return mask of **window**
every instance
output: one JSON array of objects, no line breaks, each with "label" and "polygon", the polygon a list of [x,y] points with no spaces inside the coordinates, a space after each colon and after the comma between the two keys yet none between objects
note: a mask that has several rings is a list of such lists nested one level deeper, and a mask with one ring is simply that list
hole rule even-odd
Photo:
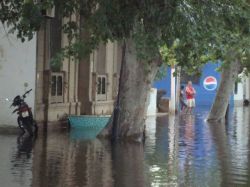
[{"label": "window", "polygon": [[107,83],[107,79],[106,75],[98,75],[97,78],[97,100],[100,101],[107,100],[107,96],[106,95],[107,89],[106,87]]},{"label": "window", "polygon": [[63,102],[63,73],[52,73],[51,78],[51,102],[54,103],[59,103]]}]

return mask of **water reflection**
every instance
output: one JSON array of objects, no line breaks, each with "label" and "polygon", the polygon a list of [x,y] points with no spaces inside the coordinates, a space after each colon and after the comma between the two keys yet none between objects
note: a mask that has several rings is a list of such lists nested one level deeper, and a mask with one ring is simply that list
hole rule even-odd
[{"label": "water reflection", "polygon": [[83,141],[71,140],[67,138],[67,134],[58,133],[58,134],[53,133],[46,136],[42,136],[37,143],[34,154],[34,167],[35,167],[32,186],[42,187],[49,186],[83,186],[94,187],[101,186],[105,187],[118,186],[131,186],[139,187],[150,186],[146,184],[146,179],[144,175],[144,166],[143,161],[144,153],[143,144],[134,144],[122,143],[111,146],[110,142],[105,140]]},{"label": "water reflection", "polygon": [[19,182],[24,185],[25,184],[24,180],[26,175],[29,175],[30,178],[29,183],[30,183],[32,176],[32,149],[35,143],[35,141],[36,137],[30,137],[29,135],[25,134],[20,134],[17,138],[17,152],[14,154],[13,154],[11,162],[12,162],[12,168],[11,168],[13,176],[14,176],[16,181]]},{"label": "water reflection", "polygon": [[248,186],[249,174],[248,162],[249,150],[248,142],[249,132],[249,111],[245,108],[237,108],[234,114],[234,118],[230,119],[227,121],[219,123],[208,123],[204,120],[207,115],[206,110],[199,113],[194,117],[188,116],[183,117],[183,123],[180,123],[180,141],[182,146],[180,146],[179,154],[180,168],[186,168],[184,170],[180,169],[179,173],[180,175],[180,183],[184,186],[243,186]]},{"label": "water reflection", "polygon": [[[146,168],[147,166],[146,173],[150,182],[149,186],[177,186],[177,157],[178,143],[177,145],[178,137],[178,125],[175,124],[175,120],[176,120],[174,116],[163,116],[158,118],[157,119],[156,124],[155,133],[150,133],[149,129],[152,129],[151,125],[153,126],[154,124],[148,124],[148,134],[145,147],[145,153]],[[153,147],[151,142],[155,142],[155,145]]]},{"label": "water reflection", "polygon": [[16,158],[18,159],[23,157],[27,157],[25,158],[28,159],[31,157],[32,148],[35,142],[36,137],[31,137],[25,134],[20,134],[17,138],[17,151]]},{"label": "water reflection", "polygon": [[116,144],[112,149],[112,155],[113,165],[112,169],[114,170],[113,180],[114,180],[113,186],[130,187],[141,187],[150,186],[146,176],[144,172],[144,149],[142,144],[138,143],[119,143],[121,144]]},{"label": "water reflection", "polygon": [[1,136],[0,148],[2,152],[0,158],[3,162],[0,163],[0,180],[7,186],[24,186],[45,187],[49,186],[53,187],[62,186],[76,187],[80,186],[93,187],[128,187],[171,186],[195,187],[212,186],[210,187],[250,186],[250,156],[249,152],[250,148],[250,138],[249,117],[250,113],[248,108],[238,108],[232,113],[233,117],[229,118],[225,123],[207,123],[205,119],[208,111],[205,107],[196,112],[195,115],[167,116],[163,116],[156,118],[152,117],[147,120],[147,138],[145,144],[133,143],[118,143],[112,146],[109,141],[94,139],[96,140],[88,140],[80,138],[72,138],[72,133],[66,131],[62,132],[56,131],[41,132],[35,142],[27,139],[17,139],[16,136]]},{"label": "water reflection", "polygon": [[248,165],[249,161],[249,112],[247,108],[239,108],[234,112],[235,118],[234,117],[231,122],[224,122],[212,124],[209,124],[216,151],[216,155],[219,163],[219,169],[221,177],[220,178],[221,182],[220,186],[249,186],[249,169]]},{"label": "water reflection", "polygon": [[179,130],[180,134],[179,145],[180,145],[179,152],[179,183],[183,186],[219,186],[217,167],[213,145],[212,146],[211,133],[209,127],[205,122],[205,117],[207,114],[199,113],[194,116],[192,115],[182,116]]}]

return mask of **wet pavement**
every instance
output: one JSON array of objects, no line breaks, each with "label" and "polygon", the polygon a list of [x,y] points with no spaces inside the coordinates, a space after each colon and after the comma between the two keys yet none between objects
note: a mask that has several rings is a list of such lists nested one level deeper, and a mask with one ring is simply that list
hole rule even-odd
[{"label": "wet pavement", "polygon": [[145,145],[134,143],[120,143],[112,147],[108,141],[98,140],[89,140],[85,138],[76,137],[75,133],[66,131],[56,131],[40,132],[36,140],[29,139],[15,135],[0,135],[0,177],[1,187],[25,187],[29,186],[40,187],[103,187],[138,187],[159,186],[210,187],[250,186],[250,125],[249,120],[250,110],[247,108],[238,108],[233,111],[226,124],[208,124],[205,120],[208,109],[196,109],[195,115],[182,115],[178,117],[170,116],[161,116],[156,119],[152,117],[148,119],[147,132],[147,137]]}]

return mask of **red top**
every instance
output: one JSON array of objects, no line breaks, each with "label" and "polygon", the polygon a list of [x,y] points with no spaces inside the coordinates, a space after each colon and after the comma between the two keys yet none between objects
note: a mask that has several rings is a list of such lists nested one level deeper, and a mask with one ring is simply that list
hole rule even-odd
[{"label": "red top", "polygon": [[186,98],[189,99],[193,99],[195,94],[195,89],[191,86],[187,86],[185,91],[186,93]]}]

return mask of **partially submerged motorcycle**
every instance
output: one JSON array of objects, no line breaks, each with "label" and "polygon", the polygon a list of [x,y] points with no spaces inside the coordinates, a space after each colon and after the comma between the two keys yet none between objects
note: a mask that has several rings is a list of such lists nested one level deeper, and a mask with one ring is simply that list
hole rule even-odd
[{"label": "partially submerged motorcycle", "polygon": [[25,101],[26,95],[30,93],[33,90],[31,89],[27,91],[22,95],[23,96],[18,95],[14,98],[12,103],[11,106],[18,107],[11,113],[17,113],[18,115],[17,122],[19,127],[22,131],[23,135],[26,132],[28,132],[30,136],[36,135],[38,130],[38,127],[36,122],[33,118],[32,110],[31,109]]}]

